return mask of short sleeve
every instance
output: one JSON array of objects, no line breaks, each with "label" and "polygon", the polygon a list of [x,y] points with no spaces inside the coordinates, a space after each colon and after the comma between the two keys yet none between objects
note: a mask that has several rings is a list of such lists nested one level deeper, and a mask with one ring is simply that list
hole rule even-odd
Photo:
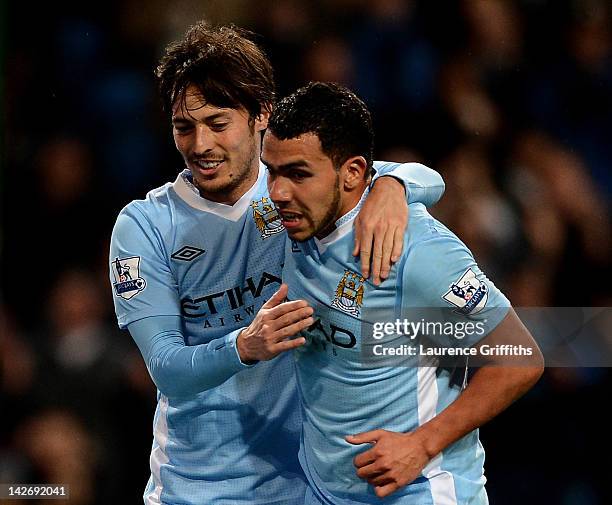
[{"label": "short sleeve", "polygon": [[[432,231],[431,235],[409,246],[402,274],[402,311],[405,317],[410,316],[414,319],[417,312],[425,322],[431,323],[430,329],[450,328],[452,331],[433,332],[435,342],[460,346],[472,346],[486,336],[504,319],[510,307],[510,302],[485,274],[481,271],[469,249],[451,232],[445,229],[440,232],[438,229]],[[433,333],[428,330],[427,335],[431,338]]]},{"label": "short sleeve", "polygon": [[110,275],[114,303],[119,325],[122,328],[135,321],[152,316],[166,316],[181,315],[177,281],[169,266],[159,233],[139,209],[132,205],[125,208],[118,217],[112,234],[109,259]]}]

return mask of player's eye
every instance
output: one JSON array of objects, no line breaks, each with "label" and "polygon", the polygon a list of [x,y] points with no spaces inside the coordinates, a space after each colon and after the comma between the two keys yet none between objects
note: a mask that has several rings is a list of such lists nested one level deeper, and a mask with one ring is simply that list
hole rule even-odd
[{"label": "player's eye", "polygon": [[291,179],[296,180],[294,181],[300,182],[307,178],[308,176],[309,175],[305,173],[300,171],[293,171],[291,174]]},{"label": "player's eye", "polygon": [[228,125],[227,121],[222,123],[215,123],[211,124],[210,128],[214,131],[221,131],[225,129]]},{"label": "player's eye", "polygon": [[192,126],[190,125],[186,125],[180,124],[182,125],[174,125],[174,130],[178,133],[182,134],[190,132],[192,130]]}]

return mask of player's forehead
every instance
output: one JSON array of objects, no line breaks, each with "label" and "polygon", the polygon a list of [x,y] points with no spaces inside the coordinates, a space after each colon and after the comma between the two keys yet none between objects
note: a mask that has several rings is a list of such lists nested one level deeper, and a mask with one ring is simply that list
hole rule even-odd
[{"label": "player's forehead", "polygon": [[221,107],[210,102],[202,93],[198,88],[193,85],[189,85],[184,91],[177,96],[172,108],[172,120],[204,120],[207,118],[215,116],[227,116],[229,117],[238,115],[245,116],[249,116],[243,108]]},{"label": "player's forehead", "polygon": [[321,143],[316,133],[308,132],[289,139],[280,139],[275,136],[273,132],[267,131],[264,137],[263,145],[262,158],[267,161],[275,165],[282,165],[295,162],[297,160],[304,160],[310,163],[316,163],[323,162],[329,159],[323,152],[321,147]]}]

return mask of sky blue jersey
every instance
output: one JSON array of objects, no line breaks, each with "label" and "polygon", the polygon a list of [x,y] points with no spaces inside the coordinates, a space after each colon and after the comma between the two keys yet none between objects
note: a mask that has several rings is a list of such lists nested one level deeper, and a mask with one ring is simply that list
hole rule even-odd
[{"label": "sky blue jersey", "polygon": [[[460,337],[441,335],[438,344],[445,342],[461,347],[472,346],[495,328],[508,312],[509,301],[478,268],[470,251],[454,234],[427,213],[422,204],[412,204],[401,260],[392,268],[390,277],[377,287],[360,275],[360,264],[351,254],[354,237],[352,223],[360,205],[339,220],[334,231],[322,240],[314,239],[301,243],[294,242],[287,245],[283,281],[289,285],[289,299],[306,299],[315,309],[315,323],[303,333],[308,343],[294,351],[299,387],[304,413],[304,426],[299,457],[314,494],[327,505],[390,503],[420,505],[487,504],[483,467],[484,454],[476,430],[448,447],[431,461],[415,481],[382,501],[374,494],[373,487],[356,475],[353,458],[369,448],[369,444],[354,446],[345,441],[344,436],[379,429],[400,432],[412,431],[429,420],[457,398],[463,385],[454,385],[451,373],[436,367],[436,358],[418,357],[418,363],[407,357],[404,363],[382,366],[368,361],[363,347],[370,341],[376,321],[390,321],[390,315],[402,321],[421,313],[441,318],[440,323],[479,323],[480,330]],[[394,344],[407,337],[392,334],[376,342]],[[438,338],[431,334],[432,343]]]},{"label": "sky blue jersey", "polygon": [[[140,350],[159,393],[154,422],[154,440],[150,459],[151,475],[144,497],[145,503],[200,504],[295,504],[304,502],[304,476],[297,459],[301,421],[293,362],[289,353],[251,367],[241,363],[236,347],[237,334],[251,322],[259,309],[280,286],[286,234],[267,192],[265,170],[261,166],[258,179],[251,189],[232,206],[202,199],[191,181],[191,174],[186,169],[172,182],[149,192],[144,200],[133,201],[121,211],[113,231],[110,254],[110,277],[119,327],[128,328]],[[434,204],[445,190],[439,174],[418,164],[375,163],[379,173],[390,173],[404,181],[410,200]]]}]

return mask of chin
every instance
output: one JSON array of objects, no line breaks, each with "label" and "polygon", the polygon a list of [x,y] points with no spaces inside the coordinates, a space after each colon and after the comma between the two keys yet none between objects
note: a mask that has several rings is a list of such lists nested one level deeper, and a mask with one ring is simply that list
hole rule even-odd
[{"label": "chin", "polygon": [[220,193],[225,192],[231,189],[231,181],[224,181],[218,178],[210,179],[203,180],[198,182],[197,187],[206,192],[213,193]]},{"label": "chin", "polygon": [[294,234],[289,234],[290,239],[294,240],[298,242],[305,242],[312,238],[315,235],[307,232],[298,232]]}]

